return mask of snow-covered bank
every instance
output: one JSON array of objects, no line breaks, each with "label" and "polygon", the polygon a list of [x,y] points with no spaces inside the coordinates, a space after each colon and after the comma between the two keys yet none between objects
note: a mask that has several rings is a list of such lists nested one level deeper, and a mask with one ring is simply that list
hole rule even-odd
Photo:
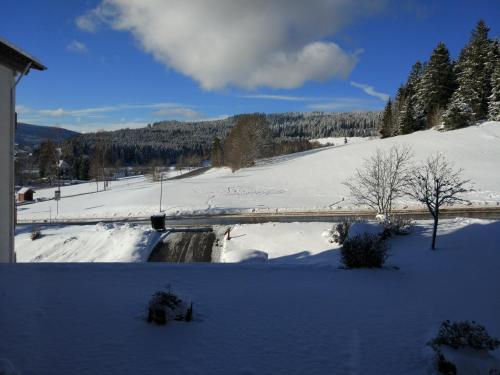
[{"label": "snow-covered bank", "polygon": [[[323,145],[327,145],[340,146],[346,145],[344,137],[325,137],[327,138],[322,138],[312,139],[311,142],[317,142]],[[362,142],[368,141],[369,140],[377,138],[375,137],[347,137],[347,145]]]},{"label": "snow-covered bank", "polygon": [[[59,374],[249,374],[416,374],[431,373],[430,349],[425,344],[435,336],[442,320],[475,320],[484,325],[492,336],[500,337],[500,287],[497,279],[500,266],[500,221],[458,219],[443,222],[438,239],[438,251],[429,251],[431,226],[419,225],[412,235],[394,238],[389,263],[398,266],[400,270],[343,270],[337,268],[338,261],[327,265],[304,264],[317,255],[305,256],[292,264],[261,263],[217,264],[32,264],[0,265],[0,292],[2,307],[0,311],[0,356],[9,360],[22,375]],[[173,322],[164,327],[151,326],[144,321],[146,304],[153,292],[169,286],[183,298],[194,303],[194,323]]]},{"label": "snow-covered bank", "polygon": [[[333,223],[313,222],[315,223],[272,223],[241,225],[231,227],[231,239],[224,242],[220,260],[227,263],[251,261],[263,261],[270,260],[283,263],[308,262],[332,264],[337,261],[337,255],[333,252],[339,247],[335,244],[330,243],[329,239],[322,234],[332,228]],[[312,257],[322,253],[322,257]]]},{"label": "snow-covered bank", "polygon": [[60,226],[44,228],[42,232],[42,238],[31,241],[29,227],[18,229],[15,240],[17,262],[145,262],[153,247],[160,237],[159,233],[146,227],[126,224],[105,224],[101,223],[96,225],[74,226]]},{"label": "snow-covered bank", "polygon": [[[347,188],[342,183],[352,177],[355,169],[361,166],[363,159],[373,154],[377,148],[387,149],[396,144],[407,144],[413,148],[416,160],[427,158],[430,154],[439,151],[463,170],[464,177],[473,180],[475,190],[465,196],[476,205],[497,206],[500,202],[500,175],[497,171],[500,164],[500,122],[490,122],[485,124],[448,132],[429,130],[391,138],[368,140],[343,146],[312,150],[261,161],[255,167],[242,169],[234,173],[227,168],[216,168],[194,177],[163,182],[163,205],[167,214],[269,211],[277,210],[348,209],[355,207],[349,200]],[[108,191],[95,193],[95,184],[76,185],[63,188],[57,219],[72,218],[82,218],[145,217],[159,210],[160,183],[147,181],[143,176],[112,182]],[[47,201],[18,207],[18,218],[22,220],[55,218],[56,201]],[[53,197],[54,193],[51,189],[38,191],[36,196]],[[404,200],[399,205],[417,206],[415,202]]]}]

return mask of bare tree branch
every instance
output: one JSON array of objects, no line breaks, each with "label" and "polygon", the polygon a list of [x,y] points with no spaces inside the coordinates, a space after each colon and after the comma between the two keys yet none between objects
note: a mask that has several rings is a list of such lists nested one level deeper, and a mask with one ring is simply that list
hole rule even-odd
[{"label": "bare tree branch", "polygon": [[435,245],[436,235],[439,217],[439,210],[442,205],[452,205],[456,203],[466,201],[459,195],[470,190],[468,187],[470,180],[466,180],[461,177],[463,169],[454,170],[452,165],[443,155],[438,153],[430,157],[420,166],[415,168],[409,177],[409,184],[408,195],[420,202],[426,205],[430,213],[434,219],[434,223],[432,245],[432,249],[435,249]]},{"label": "bare tree branch", "polygon": [[378,149],[374,155],[366,159],[362,168],[357,170],[352,180],[344,183],[349,189],[351,196],[357,204],[366,205],[374,209],[379,213],[389,215],[392,209],[394,200],[401,197],[406,194],[407,176],[410,169],[410,163],[413,154],[411,148],[407,146],[393,146],[388,152],[384,152]]}]

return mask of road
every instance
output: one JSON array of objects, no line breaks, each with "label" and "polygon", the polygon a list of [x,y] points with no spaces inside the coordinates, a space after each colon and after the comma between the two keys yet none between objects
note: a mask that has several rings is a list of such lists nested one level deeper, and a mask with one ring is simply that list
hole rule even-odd
[{"label": "road", "polygon": [[[346,211],[280,211],[261,213],[243,213],[227,214],[166,216],[166,227],[187,227],[221,225],[247,224],[271,222],[336,222],[355,219],[373,219],[375,215],[373,211],[360,210]],[[122,222],[142,224],[149,224],[150,221],[149,217],[128,217],[118,218],[113,218],[72,219],[62,220],[52,220],[50,223],[44,220],[30,221],[18,221],[18,225],[29,225],[33,224],[54,225],[80,225],[95,224],[101,222]],[[476,207],[471,206],[467,207],[459,207],[442,209],[440,212],[440,218],[467,217],[486,219],[500,219],[500,207]],[[432,219],[428,211],[421,209],[407,209],[405,210],[393,210],[394,214],[417,219]]]}]

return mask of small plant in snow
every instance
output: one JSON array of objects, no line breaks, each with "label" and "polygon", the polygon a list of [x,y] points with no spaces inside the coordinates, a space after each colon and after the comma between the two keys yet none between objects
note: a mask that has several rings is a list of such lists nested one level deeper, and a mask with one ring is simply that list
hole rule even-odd
[{"label": "small plant in snow", "polygon": [[430,343],[431,347],[435,350],[441,346],[446,345],[455,349],[464,348],[468,347],[477,350],[494,350],[500,346],[500,341],[497,339],[490,336],[486,331],[485,327],[473,321],[462,321],[451,323],[448,319],[441,324],[441,325],[438,335]]},{"label": "small plant in snow", "polygon": [[42,237],[41,230],[37,227],[33,227],[31,233],[30,237],[33,241],[38,239]]},{"label": "small plant in snow", "polygon": [[352,238],[347,239],[343,244],[341,251],[341,262],[348,268],[379,268],[383,266],[389,255],[388,251],[389,247],[388,243],[378,235],[365,233],[362,235],[358,235]]},{"label": "small plant in snow", "polygon": [[[436,365],[439,372],[443,374],[456,374],[457,370],[455,365],[445,357],[441,349],[444,345],[456,350],[464,348],[473,349],[479,351],[489,351],[494,350],[500,346],[500,341],[487,333],[485,327],[473,321],[461,321],[451,323],[448,319],[441,324],[438,334],[429,344],[436,353]],[[489,374],[494,374],[496,370],[492,370]]]},{"label": "small plant in snow", "polygon": [[190,307],[186,309],[186,306],[180,298],[172,292],[158,291],[153,295],[148,304],[148,316],[147,320],[149,323],[153,322],[160,325],[165,325],[170,320],[181,320],[192,321],[192,302]]},{"label": "small plant in snow", "polygon": [[351,223],[347,221],[345,221],[335,225],[334,229],[331,231],[331,235],[332,241],[342,245],[346,239],[348,235],[348,233]]},{"label": "small plant in snow", "polygon": [[385,218],[382,222],[384,229],[382,236],[384,238],[389,238],[395,235],[406,235],[410,234],[413,228],[413,220],[402,216],[392,215]]}]

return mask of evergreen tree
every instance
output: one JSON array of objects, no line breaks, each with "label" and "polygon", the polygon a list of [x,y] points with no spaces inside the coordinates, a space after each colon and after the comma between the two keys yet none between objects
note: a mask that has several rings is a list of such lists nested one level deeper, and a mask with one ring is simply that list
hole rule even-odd
[{"label": "evergreen tree", "polygon": [[481,19],[473,31],[469,42],[461,52],[459,60],[456,66],[456,71],[458,87],[452,97],[449,105],[443,117],[443,121],[447,129],[454,129],[471,125],[472,123],[486,119],[488,114],[488,102],[491,95],[491,73],[492,75],[491,63],[488,62],[492,54],[491,50],[494,44],[488,37],[489,29]]},{"label": "evergreen tree", "polygon": [[58,158],[57,150],[54,144],[51,140],[47,140],[41,143],[39,153],[39,169],[40,177],[44,177],[48,178],[51,182],[57,176],[57,172]]},{"label": "evergreen tree", "polygon": [[491,72],[487,68],[488,56],[490,52],[492,42],[488,38],[489,29],[482,20],[477,23],[476,29],[472,33],[469,44],[465,47],[465,51],[462,55],[462,60],[458,60],[458,82],[459,86],[470,86],[470,96],[463,99],[468,100],[473,112],[473,121],[479,121],[485,119],[487,115],[488,98],[491,94]]},{"label": "evergreen tree", "polygon": [[422,75],[425,66],[418,60],[412,67],[408,78],[406,84],[399,88],[396,98],[396,108],[397,116],[395,116],[393,123],[393,130],[392,135],[404,134],[408,134],[420,128],[415,111],[414,102],[417,91]]},{"label": "evergreen tree", "polygon": [[415,113],[414,109],[413,100],[412,98],[406,98],[403,104],[402,111],[401,109],[399,120],[399,134],[409,134],[417,130],[418,122],[415,117]]},{"label": "evergreen tree", "polygon": [[399,134],[400,128],[400,119],[402,115],[403,107],[405,102],[407,89],[406,85],[401,85],[397,91],[395,99],[393,103],[392,108],[391,124],[389,128],[388,137],[395,136]]},{"label": "evergreen tree", "polygon": [[472,97],[476,102],[478,99],[478,95],[468,85],[462,85],[453,94],[447,109],[443,115],[443,121],[445,128],[449,130],[456,129],[468,126],[472,124],[474,117],[474,113],[471,105]]},{"label": "evergreen tree", "polygon": [[500,121],[500,60],[497,60],[497,62],[492,75],[492,79],[491,83],[492,89],[492,93],[489,99],[489,104],[488,119],[494,121]]},{"label": "evergreen tree", "polygon": [[455,88],[455,78],[452,64],[450,58],[449,52],[444,43],[440,42],[433,52],[418,83],[417,91],[415,95],[415,104],[417,115],[420,125],[430,127],[437,125],[430,122],[435,117],[436,113],[442,109],[446,108]]},{"label": "evergreen tree", "polygon": [[223,152],[222,145],[220,139],[216,137],[214,140],[212,144],[211,154],[211,158],[212,166],[215,167],[219,167],[223,166],[224,162],[223,157]]},{"label": "evergreen tree", "polygon": [[89,180],[90,176],[90,159],[87,157],[83,157],[80,162],[79,165],[78,178],[81,180]]},{"label": "evergreen tree", "polygon": [[392,123],[393,119],[392,110],[393,104],[390,98],[389,99],[386,105],[381,119],[380,132],[382,138],[386,138],[391,136],[392,134]]}]

